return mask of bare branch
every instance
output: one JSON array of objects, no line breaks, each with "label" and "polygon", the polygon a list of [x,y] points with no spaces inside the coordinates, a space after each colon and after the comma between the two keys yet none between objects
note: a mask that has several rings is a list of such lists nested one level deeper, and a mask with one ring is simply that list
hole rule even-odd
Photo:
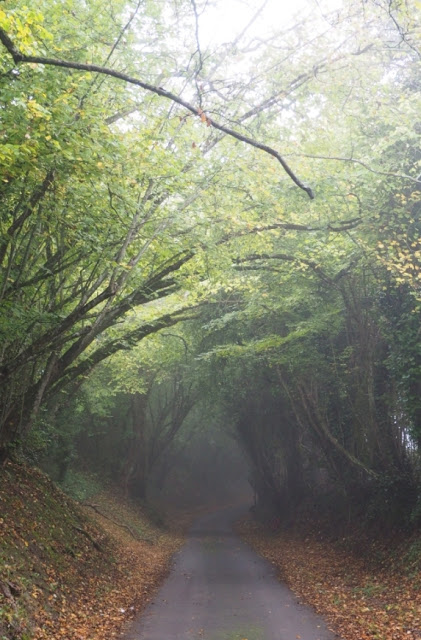
[{"label": "bare branch", "polygon": [[421,181],[420,177],[415,178],[411,176],[406,174],[402,174],[391,172],[381,171],[374,169],[361,160],[355,159],[351,157],[330,156],[326,156],[309,154],[297,154],[288,154],[289,157],[304,157],[314,159],[333,161],[349,162],[351,163],[358,164],[363,167],[370,172],[378,175],[382,175],[392,177],[409,180],[414,182],[421,185]]},{"label": "bare branch", "polygon": [[237,258],[235,262],[239,269],[248,269],[249,265],[243,263],[270,260],[279,260],[291,262],[296,262],[304,264],[308,266],[325,282],[330,285],[334,285],[334,280],[323,271],[319,264],[312,260],[288,254],[279,253],[275,254],[252,254],[241,259]]},{"label": "bare branch", "polygon": [[224,236],[217,244],[224,244],[235,238],[267,231],[282,229],[294,231],[311,232],[325,231],[336,232],[345,232],[357,226],[361,223],[362,219],[361,217],[357,217],[339,222],[335,225],[330,224],[323,226],[314,227],[297,223],[281,222],[276,222],[265,225],[257,225],[250,228],[246,228]]},{"label": "bare branch", "polygon": [[391,20],[395,26],[397,30],[402,42],[403,42],[411,49],[416,53],[419,58],[421,58],[421,54],[417,47],[412,44],[409,38],[409,32],[405,30],[395,17],[393,14],[393,0],[388,0],[387,5],[388,5],[386,10]]},{"label": "bare branch", "polygon": [[203,60],[199,37],[199,18],[196,4],[195,0],[190,0],[192,6],[195,19],[195,36],[197,49],[196,52],[198,56],[199,61],[195,73],[195,78],[196,86],[200,105],[201,107],[201,94],[197,79],[203,67]]},{"label": "bare branch", "polygon": [[238,270],[259,270],[279,272],[281,271],[264,263],[269,261],[282,261],[299,263],[304,264],[311,268],[325,283],[333,287],[337,288],[339,282],[343,277],[347,276],[358,263],[362,256],[357,256],[352,259],[347,266],[341,269],[337,274],[332,277],[323,270],[318,262],[291,254],[277,253],[272,254],[251,254],[243,258],[236,258],[234,261],[235,268]]}]

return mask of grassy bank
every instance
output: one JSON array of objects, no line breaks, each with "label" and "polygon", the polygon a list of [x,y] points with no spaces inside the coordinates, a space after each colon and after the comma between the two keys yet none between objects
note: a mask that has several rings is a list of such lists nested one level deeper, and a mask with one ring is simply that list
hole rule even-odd
[{"label": "grassy bank", "polygon": [[109,492],[103,492],[89,498],[89,506],[78,504],[61,491],[47,476],[32,467],[9,463],[2,469],[0,494],[0,640],[44,640],[53,638],[67,640],[107,640],[118,635],[125,622],[141,610],[166,572],[170,558],[181,542],[181,537],[154,524],[150,516],[139,507]]}]

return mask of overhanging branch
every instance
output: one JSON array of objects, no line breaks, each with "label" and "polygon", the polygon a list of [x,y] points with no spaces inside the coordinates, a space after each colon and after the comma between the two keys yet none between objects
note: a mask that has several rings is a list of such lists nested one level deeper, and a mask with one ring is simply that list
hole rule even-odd
[{"label": "overhanging branch", "polygon": [[[334,285],[334,281],[328,276],[317,262],[293,255],[281,253],[274,254],[251,254],[243,258],[238,258],[234,261],[237,269],[256,269],[256,267],[246,263],[253,263],[257,262],[262,263],[266,261],[283,261],[301,263],[306,265],[312,269],[323,281],[330,285]],[[261,264],[259,267],[265,269],[265,266]]]},{"label": "overhanging branch", "polygon": [[223,237],[217,244],[224,244],[233,239],[249,235],[262,233],[267,231],[278,230],[284,230],[304,232],[335,232],[339,233],[348,231],[356,227],[362,222],[361,216],[350,219],[341,221],[333,225],[329,222],[327,225],[317,226],[304,225],[299,223],[287,222],[282,222],[280,221],[265,225],[256,225],[251,227],[247,227],[231,233]]},{"label": "overhanging branch", "polygon": [[0,40],[14,60],[15,64],[24,63],[40,64],[57,67],[102,74],[121,80],[172,101],[178,104],[195,115],[200,117],[203,122],[229,136],[264,152],[275,158],[281,165],[286,173],[297,186],[307,193],[310,199],[314,199],[314,194],[311,188],[303,183],[295,174],[279,152],[269,146],[221,124],[209,117],[200,107],[196,107],[173,93],[164,89],[140,80],[121,72],[100,65],[81,63],[40,56],[29,56],[22,53],[15,45],[7,33],[0,27]]},{"label": "overhanging branch", "polygon": [[49,395],[53,395],[65,387],[71,382],[82,376],[86,377],[99,363],[108,358],[119,351],[126,351],[131,349],[143,339],[147,336],[156,333],[162,329],[176,325],[180,322],[197,319],[199,315],[198,309],[207,303],[197,304],[197,305],[180,309],[172,313],[166,314],[150,322],[145,323],[121,336],[110,340],[101,345],[87,357],[83,360],[75,364],[64,369],[61,374],[48,392]]}]

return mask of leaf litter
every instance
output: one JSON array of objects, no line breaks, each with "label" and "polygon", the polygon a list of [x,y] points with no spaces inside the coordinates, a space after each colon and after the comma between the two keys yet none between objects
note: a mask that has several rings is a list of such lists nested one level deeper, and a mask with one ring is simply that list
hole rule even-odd
[{"label": "leaf litter", "polygon": [[[105,517],[87,507],[80,506],[61,491],[41,472],[30,467],[9,463],[2,470],[2,483],[0,489],[0,636],[3,640],[108,640],[118,635],[125,622],[140,612],[147,603],[167,572],[170,558],[182,543],[182,534],[157,527],[139,506],[124,500],[119,496],[106,492],[95,497],[96,504]],[[135,533],[135,539],[128,529]]]},{"label": "leaf litter", "polygon": [[301,599],[325,617],[331,629],[345,640],[421,640],[421,538],[417,536],[383,539],[371,538],[356,532],[340,539],[333,540],[330,536],[299,524],[288,529],[271,532],[254,520],[246,519],[239,524],[239,531],[246,541],[277,568],[280,576]]}]

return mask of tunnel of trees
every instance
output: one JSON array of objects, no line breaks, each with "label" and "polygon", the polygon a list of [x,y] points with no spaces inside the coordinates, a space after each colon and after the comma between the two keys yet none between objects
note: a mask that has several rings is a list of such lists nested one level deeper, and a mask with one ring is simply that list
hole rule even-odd
[{"label": "tunnel of trees", "polygon": [[[311,3],[297,16],[267,24],[268,2],[233,4],[230,39],[212,37],[218,29],[218,6],[199,0],[31,1],[4,2],[0,8],[0,198],[0,459],[20,453],[62,480],[76,467],[107,475],[129,494],[143,499],[168,484],[182,486],[200,475],[210,494],[224,492],[208,469],[230,469],[225,482],[232,486],[248,475],[260,506],[288,517],[305,500],[333,500],[348,514],[392,524],[417,525],[421,520],[420,220],[421,202],[421,50],[418,0],[345,0],[341,3]],[[248,472],[239,458],[238,447],[247,461]]]}]

